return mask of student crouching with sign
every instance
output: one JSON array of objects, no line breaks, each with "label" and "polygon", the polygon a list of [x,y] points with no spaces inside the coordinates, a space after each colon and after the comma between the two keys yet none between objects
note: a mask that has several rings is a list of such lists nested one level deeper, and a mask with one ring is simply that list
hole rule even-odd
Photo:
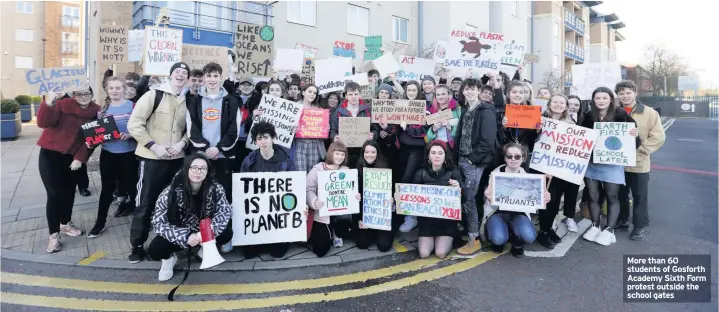
[{"label": "student crouching with sign", "polygon": [[96,119],[101,108],[92,101],[93,93],[88,84],[82,84],[73,91],[72,98],[57,99],[49,103],[42,101],[37,116],[37,126],[44,129],[37,143],[41,148],[39,154],[38,167],[40,176],[47,193],[46,214],[49,232],[47,252],[53,253],[61,250],[60,233],[70,236],[79,236],[83,234],[82,230],[74,226],[71,219],[77,181],[74,177],[75,173],[88,159],[90,154],[80,129],[81,125],[89,120]]},{"label": "student crouching with sign", "polygon": [[215,237],[218,248],[232,240],[232,229],[228,224],[231,217],[232,207],[227,200],[224,188],[215,180],[213,167],[209,159],[204,154],[194,154],[185,157],[182,169],[174,176],[170,185],[166,187],[158,197],[155,209],[152,215],[152,227],[158,235],[153,239],[148,248],[148,257],[155,260],[163,260],[158,276],[159,281],[166,281],[172,278],[174,265],[178,262],[174,253],[200,244],[202,239],[199,233],[201,220],[207,218],[211,219],[211,227]]},{"label": "student crouching with sign", "polygon": [[[371,117],[371,112],[370,107],[365,104],[363,100],[360,99],[360,85],[354,82],[348,82],[344,89],[345,99],[330,116],[330,132],[329,137],[331,141],[335,142],[342,141],[342,139],[339,135],[339,117]],[[360,147],[355,148],[348,148],[347,163],[354,167],[360,155]],[[375,135],[370,131],[367,135],[367,140],[373,139]]]},{"label": "student crouching with sign", "polygon": [[[453,165],[451,154],[449,149],[446,143],[439,141],[433,141],[427,145],[426,150],[424,166],[413,175],[412,184],[424,184],[442,186],[448,186],[460,188],[464,187],[462,175],[458,169]],[[419,252],[421,258],[428,258],[433,252],[438,258],[442,259],[448,255],[452,248],[453,244],[453,239],[457,233],[457,222],[449,219],[445,219],[422,217],[417,217],[418,220]],[[474,238],[470,236],[470,242]],[[461,197],[465,197],[464,193]],[[476,244],[480,244],[477,240]]]},{"label": "student crouching with sign", "polygon": [[110,99],[109,105],[104,106],[100,117],[112,116],[121,135],[120,139],[102,143],[102,150],[100,156],[100,170],[102,186],[100,194],[97,217],[94,225],[86,237],[91,238],[98,237],[105,228],[108,211],[113,199],[112,193],[117,189],[120,196],[129,196],[129,201],[122,200],[114,214],[115,218],[129,215],[133,212],[135,205],[134,201],[137,191],[136,187],[137,181],[137,160],[135,154],[137,143],[128,132],[127,124],[135,104],[124,98],[125,84],[120,77],[109,77],[106,82],[106,90]]},{"label": "student crouching with sign", "polygon": [[[384,252],[388,251],[392,246],[394,238],[394,228],[392,222],[390,222],[390,230],[380,230],[367,228],[363,222],[364,212],[364,207],[360,207],[360,212],[356,217],[354,221],[358,224],[358,229],[356,237],[356,244],[359,249],[367,249],[374,241],[379,251]],[[362,148],[362,156],[357,165],[359,181],[359,194],[364,195],[364,173],[365,169],[390,169],[387,161],[382,153],[378,143],[374,140],[370,140],[365,142]],[[393,203],[393,198],[389,198],[390,203]],[[366,201],[368,196],[364,196]],[[389,214],[391,219],[393,214]]]},{"label": "student crouching with sign", "polygon": [[[260,148],[251,152],[243,161],[241,167],[240,172],[272,172],[276,173],[290,171],[296,171],[294,160],[290,156],[290,150],[284,147],[272,143],[277,136],[274,126],[267,122],[262,121],[255,124],[252,129],[250,135],[250,140],[254,140],[255,144]],[[255,245],[245,246],[244,249],[245,258],[250,259],[257,257],[263,250],[267,250],[272,257],[279,258],[283,258],[288,249],[290,243],[275,243],[277,244]]]},{"label": "student crouching with sign", "polygon": [[[483,192],[488,199],[485,205],[485,212],[486,220],[485,228],[488,240],[493,244],[492,249],[496,252],[502,252],[504,246],[509,240],[511,244],[511,252],[513,256],[520,258],[524,256],[524,251],[523,247],[533,242],[536,237],[534,226],[530,218],[529,214],[515,211],[503,211],[495,209],[492,212],[492,207],[489,199],[492,195],[492,184]],[[526,173],[521,165],[527,157],[527,151],[519,143],[507,143],[503,148],[505,163],[492,171],[496,172],[517,173],[522,174]],[[550,193],[545,191],[545,204],[550,201]],[[510,230],[513,235],[510,236]]]},{"label": "student crouching with sign", "polygon": [[[319,138],[296,138],[293,140],[292,151],[294,157],[297,170],[300,171],[308,172],[322,160],[326,157],[325,142],[324,144],[325,139]],[[301,93],[301,101],[305,110],[312,109],[321,109],[319,102],[318,89],[314,84],[309,84],[304,86]]]},{"label": "student crouching with sign", "polygon": [[[624,167],[619,165],[599,164],[593,162],[594,153],[593,152],[585,176],[585,185],[589,189],[590,199],[589,207],[592,225],[583,236],[584,239],[606,246],[616,242],[614,230],[620,211],[618,196],[619,189],[625,182]],[[636,122],[633,118],[627,114],[625,110],[616,105],[613,91],[606,87],[598,87],[592,94],[592,99],[590,103],[590,110],[583,118],[582,126],[587,128],[594,129],[594,122]],[[599,200],[599,187],[602,183],[607,202],[607,224],[603,231],[600,227],[601,204]],[[641,141],[638,136],[638,132],[635,128],[629,131],[630,135],[636,137],[636,147],[641,146]]]}]

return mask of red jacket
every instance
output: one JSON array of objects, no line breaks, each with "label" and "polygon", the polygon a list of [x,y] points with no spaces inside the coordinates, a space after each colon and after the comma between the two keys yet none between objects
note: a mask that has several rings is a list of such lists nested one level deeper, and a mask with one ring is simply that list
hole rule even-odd
[{"label": "red jacket", "polygon": [[48,106],[45,102],[41,103],[40,108],[37,114],[37,125],[41,128],[45,129],[39,139],[37,144],[44,149],[55,151],[65,154],[74,155],[74,159],[86,163],[89,157],[88,149],[86,145],[80,128],[82,124],[93,119],[96,119],[100,108],[97,104],[92,103],[85,109],[80,108],[75,100],[71,98],[57,100],[52,107]]}]

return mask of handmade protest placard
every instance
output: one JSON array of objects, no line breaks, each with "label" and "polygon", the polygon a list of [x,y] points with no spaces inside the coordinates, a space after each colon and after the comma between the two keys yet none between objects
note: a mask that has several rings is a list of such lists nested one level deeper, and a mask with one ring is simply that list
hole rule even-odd
[{"label": "handmade protest placard", "polygon": [[636,137],[630,135],[629,133],[632,129],[636,129],[635,124],[630,122],[594,122],[594,129],[598,131],[598,136],[594,150],[593,163],[606,164],[632,167],[636,165]]},{"label": "handmade protest placard", "polygon": [[306,218],[304,214],[306,210],[306,172],[300,171],[279,173],[272,172],[244,173],[234,173],[232,177],[233,235],[232,242],[233,246],[255,245],[288,242],[303,242],[307,240]]},{"label": "handmade protest placard", "polygon": [[502,53],[504,40],[504,34],[481,31],[454,29],[450,29],[447,51],[447,56],[443,64],[445,68],[449,69],[453,76],[464,77],[470,72],[472,78],[478,78],[490,71],[497,71],[501,62]]},{"label": "handmade protest placard", "polygon": [[535,144],[530,160],[530,168],[553,176],[574,184],[581,185],[584,177],[595,142],[598,134],[596,130],[586,128],[572,124],[548,118],[544,118],[542,128],[538,140]]},{"label": "handmade protest placard", "polygon": [[396,73],[396,79],[399,81],[408,81],[412,80],[421,81],[426,76],[432,76],[434,72],[436,64],[435,60],[419,58],[412,56],[407,56],[401,55],[398,57],[400,62],[401,70]]},{"label": "handmade protest placard", "polygon": [[124,79],[127,73],[132,73],[136,72],[135,64],[136,63],[133,62],[129,63],[117,63],[112,65],[113,75],[113,76],[118,77],[122,77],[120,78]]},{"label": "handmade protest placard", "polygon": [[182,60],[194,69],[201,69],[210,62],[218,63],[222,69],[222,79],[227,79],[229,72],[227,65],[227,54],[228,48],[220,46],[211,46],[201,45],[183,44],[182,49]]},{"label": "handmade protest placard", "polygon": [[349,42],[339,41],[335,41],[333,47],[333,54],[334,56],[338,56],[350,58],[356,58],[355,47],[355,43]]},{"label": "handmade protest placard", "polygon": [[529,63],[538,63],[540,59],[540,56],[535,54],[525,53],[524,56],[524,60]]},{"label": "handmade protest placard", "polygon": [[380,78],[384,78],[402,69],[401,67],[395,58],[391,53],[387,53],[372,61],[372,62],[379,73],[380,74]]},{"label": "handmade protest placard", "polygon": [[359,202],[356,198],[358,191],[358,174],[357,169],[346,169],[342,170],[327,170],[318,172],[318,199],[325,203],[319,210],[319,215],[323,217],[327,216],[346,215],[359,213]]},{"label": "handmade protest placard", "polygon": [[620,64],[617,62],[606,62],[604,63],[593,63],[572,65],[572,94],[577,95],[583,99],[591,99],[592,94],[595,89],[603,86],[612,89],[621,79],[621,73]]},{"label": "handmade protest placard", "polygon": [[378,35],[379,36],[369,36],[365,37],[365,45],[364,60],[367,61],[375,60],[382,55],[381,51],[382,45],[382,36]]},{"label": "handmade protest placard", "polygon": [[375,85],[373,84],[368,84],[364,86],[361,86],[360,91],[360,98],[363,99],[368,100],[375,99],[376,97]]},{"label": "handmade protest placard", "polygon": [[347,80],[354,82],[360,85],[361,86],[370,84],[366,73],[358,73],[358,74],[347,76],[346,79]]},{"label": "handmade protest placard", "polygon": [[304,60],[303,58],[302,71],[300,77],[301,77],[301,81],[306,85],[307,84],[314,84],[315,82],[315,70],[314,59],[310,58],[305,58]]},{"label": "handmade protest placard", "polygon": [[304,57],[305,58],[315,58],[317,54],[318,49],[310,46],[299,43],[297,43],[295,47],[295,49],[299,49],[303,51]]},{"label": "handmade protest placard", "polygon": [[235,46],[236,62],[238,73],[241,77],[249,76],[270,77],[272,74],[272,62],[275,57],[274,39],[275,37],[274,29],[267,25],[263,26],[243,23],[237,23],[237,28],[235,34]]},{"label": "handmade protest placard", "polygon": [[368,135],[370,132],[370,117],[339,117],[339,128],[338,135],[347,147],[361,147],[367,139]]},{"label": "handmade protest placard", "polygon": [[373,123],[377,123],[383,120],[390,124],[400,124],[404,123],[407,125],[425,125],[426,105],[426,101],[422,100],[404,100],[386,99],[388,100],[373,99],[371,107],[372,111],[371,116]]},{"label": "handmade protest placard", "polygon": [[[303,105],[299,103],[294,102],[273,96],[265,93],[262,97],[258,108],[263,110],[263,114],[253,116],[251,130],[257,122],[264,121],[268,122],[275,126],[275,130],[277,135],[273,142],[283,147],[290,148],[295,135],[303,109]],[[247,148],[254,150],[258,148],[253,139],[248,138],[246,145]]]},{"label": "handmade protest placard", "polygon": [[541,107],[530,105],[511,105],[509,104],[505,106],[505,116],[508,118],[506,127],[509,128],[538,129],[541,125]]},{"label": "handmade protest placard", "polygon": [[433,55],[433,60],[437,63],[443,63],[447,56],[447,46],[449,44],[445,41],[440,40],[436,42],[435,49]]},{"label": "handmade protest placard", "polygon": [[91,146],[95,146],[111,141],[120,139],[121,135],[120,131],[118,129],[113,116],[108,116],[100,119],[90,121],[81,125],[81,129],[86,143]]},{"label": "handmade protest placard", "polygon": [[329,132],[329,109],[303,109],[300,119],[299,126],[296,136],[298,138],[320,138],[324,139],[328,138]]},{"label": "handmade protest placard", "polygon": [[98,50],[100,53],[100,61],[116,63],[128,62],[127,52],[128,54],[128,32],[127,27],[108,25],[102,25],[99,30]]},{"label": "handmade protest placard", "polygon": [[363,168],[362,221],[363,225],[367,228],[387,231],[391,230],[392,226],[391,222],[392,218],[392,170],[389,169]]},{"label": "handmade protest placard", "polygon": [[182,42],[183,30],[164,27],[145,27],[145,48],[142,62],[144,75],[157,76],[169,76],[172,65],[178,62],[182,61]]},{"label": "handmade protest placard", "polygon": [[446,109],[437,113],[425,116],[425,121],[427,125],[433,125],[439,122],[446,122],[446,121],[451,119],[454,117],[452,112],[450,109]]},{"label": "handmade protest placard", "polygon": [[461,220],[461,188],[445,186],[409,184],[401,184],[399,183],[395,185],[395,201],[397,205],[397,214],[446,219],[455,220]]},{"label": "handmade protest placard", "polygon": [[501,57],[501,63],[508,65],[517,66],[521,65],[524,61],[525,49],[525,45],[518,43],[516,40],[513,39],[503,42],[503,54]]},{"label": "handmade protest placard", "polygon": [[25,71],[25,78],[28,85],[28,94],[44,95],[59,92],[68,92],[79,86],[86,81],[86,71],[84,67],[79,66],[73,67],[45,68],[29,69]]},{"label": "handmade protest placard", "polygon": [[144,41],[145,29],[139,29],[135,30],[128,30],[128,62],[136,62],[141,60],[144,50]]},{"label": "handmade protest placard", "polygon": [[297,49],[277,49],[276,55],[273,67],[275,71],[291,71],[296,73],[302,71],[304,56],[304,51]]},{"label": "handmade protest placard", "polygon": [[352,75],[352,59],[348,58],[331,58],[329,59],[315,60],[315,78],[316,84],[319,90],[319,94],[323,94],[331,92],[343,90],[346,83],[346,77]]},{"label": "handmade protest placard", "polygon": [[492,184],[491,205],[498,206],[499,210],[529,213],[536,213],[538,209],[544,209],[545,181],[545,176],[540,174],[523,174],[496,172],[492,172],[490,180]]}]

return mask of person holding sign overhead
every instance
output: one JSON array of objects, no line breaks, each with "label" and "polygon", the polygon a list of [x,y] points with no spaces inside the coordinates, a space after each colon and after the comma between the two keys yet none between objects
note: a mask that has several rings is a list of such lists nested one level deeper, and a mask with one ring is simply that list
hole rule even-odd
[{"label": "person holding sign overhead", "polygon": [[[326,152],[324,143],[325,139],[319,138],[294,138],[292,146],[292,153],[293,153],[297,170],[301,171],[308,172],[319,162],[326,157]],[[317,110],[322,109],[319,104],[318,88],[313,84],[308,84],[303,87],[300,97],[300,100],[304,108],[303,110],[313,109]]]},{"label": "person holding sign overhead", "polygon": [[72,93],[73,98],[58,99],[63,94],[56,94],[56,99],[49,103],[43,101],[37,114],[37,126],[44,129],[37,143],[40,147],[38,163],[39,173],[47,194],[46,211],[49,233],[47,252],[53,253],[61,250],[60,233],[70,236],[79,236],[83,234],[82,230],[74,226],[71,219],[77,180],[74,174],[88,160],[90,153],[80,129],[82,124],[96,118],[101,108],[92,101],[93,93],[88,84],[81,84]]},{"label": "person holding sign overhead", "polygon": [[[593,152],[585,174],[585,185],[589,189],[590,199],[589,207],[591,216],[592,225],[583,236],[584,239],[606,246],[616,242],[614,230],[620,211],[618,196],[619,188],[625,183],[624,166],[593,163],[594,154]],[[594,129],[594,122],[626,122],[635,123],[634,119],[626,113],[624,109],[616,106],[613,91],[606,87],[598,87],[592,94],[592,99],[590,103],[590,110],[583,118],[582,127]],[[604,230],[599,229],[601,209],[601,204],[599,200],[599,187],[602,183],[607,202],[607,223]],[[637,131],[635,127],[628,133],[636,138],[636,147],[641,146],[641,141]]]},{"label": "person holding sign overhead", "polygon": [[[360,97],[360,85],[354,82],[348,82],[344,89],[345,99],[330,116],[330,132],[329,137],[331,141],[336,142],[340,141],[344,142],[339,135],[339,117],[371,117],[371,110]],[[348,164],[354,166],[359,158],[360,150],[359,146],[354,148],[348,148]],[[374,139],[375,135],[372,131],[367,133],[367,140]]]},{"label": "person holding sign overhead", "polygon": [[[363,211],[364,207],[360,207],[360,213],[354,216],[355,221],[358,225],[358,229],[356,239],[356,244],[359,249],[368,249],[372,242],[375,242],[379,251],[384,252],[388,251],[392,246],[394,239],[394,228],[392,222],[390,222],[391,229],[388,231],[366,228],[363,222]],[[359,181],[359,194],[364,194],[364,169],[370,168],[375,169],[390,169],[387,162],[382,153],[378,143],[373,140],[367,140],[362,147],[362,155],[357,165]],[[389,198],[390,204],[394,202],[393,198]],[[365,200],[369,199],[365,196]]]}]

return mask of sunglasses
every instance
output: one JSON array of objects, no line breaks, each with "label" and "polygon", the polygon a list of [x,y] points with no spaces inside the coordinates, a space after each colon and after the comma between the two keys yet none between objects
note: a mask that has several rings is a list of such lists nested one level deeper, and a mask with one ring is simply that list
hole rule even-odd
[{"label": "sunglasses", "polygon": [[515,159],[513,160],[520,160],[522,159],[522,155],[505,155],[505,159],[510,160],[513,158]]}]

